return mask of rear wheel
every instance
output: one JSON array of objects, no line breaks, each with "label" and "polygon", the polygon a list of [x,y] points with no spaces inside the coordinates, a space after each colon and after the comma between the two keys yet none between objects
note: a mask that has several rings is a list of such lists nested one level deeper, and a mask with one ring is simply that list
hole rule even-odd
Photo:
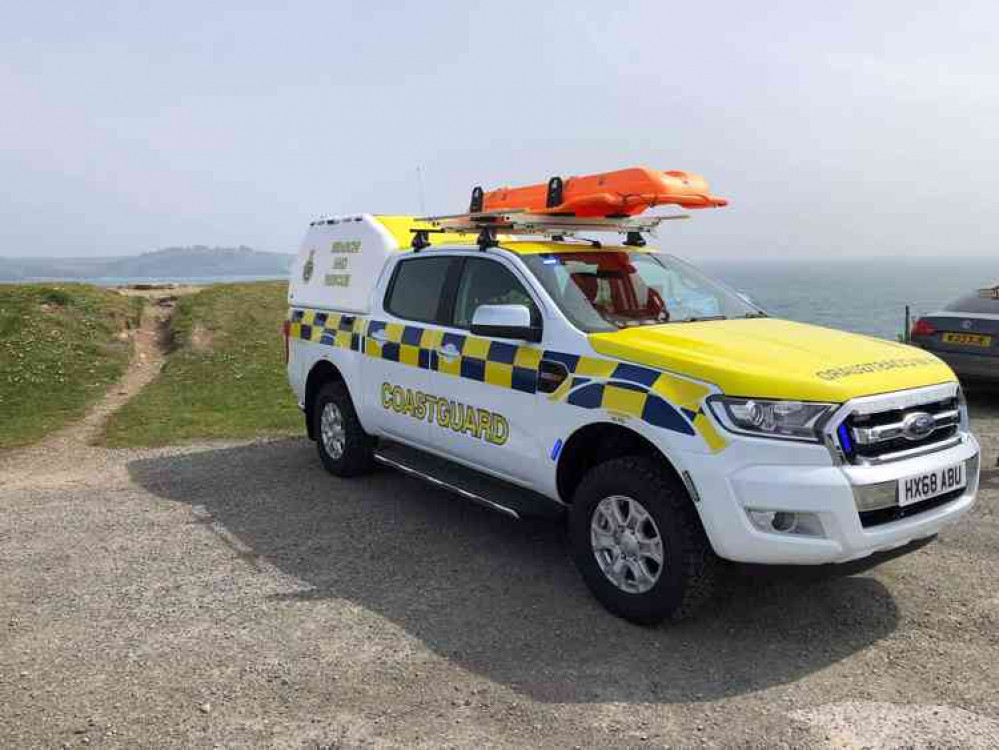
[{"label": "rear wheel", "polygon": [[373,466],[373,454],[374,440],[362,429],[345,384],[341,382],[326,383],[317,395],[311,414],[319,456],[324,467],[332,474],[343,477],[356,476],[370,471]]},{"label": "rear wheel", "polygon": [[686,491],[657,461],[641,456],[614,459],[599,465],[586,474],[576,491],[569,519],[572,551],[577,566],[591,590],[606,608],[623,618],[642,624],[652,624],[667,619],[678,620],[690,615],[709,598],[713,588],[717,561]]}]

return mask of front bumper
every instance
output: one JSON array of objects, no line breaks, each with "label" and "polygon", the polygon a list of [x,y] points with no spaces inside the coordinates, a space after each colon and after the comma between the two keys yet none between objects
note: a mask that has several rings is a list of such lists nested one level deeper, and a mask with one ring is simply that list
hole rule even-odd
[{"label": "front bumper", "polygon": [[[836,465],[826,447],[750,438],[734,440],[721,454],[684,456],[684,463],[700,499],[697,505],[705,530],[718,556],[738,562],[772,564],[816,564],[844,562],[896,548],[933,535],[960,519],[974,504],[979,482],[979,444],[972,434],[965,432],[957,445],[926,455],[874,466]],[[934,503],[912,507],[910,516],[871,520],[869,514],[862,515],[858,505],[858,488],[894,481],[962,462],[970,468],[965,489]],[[821,532],[810,535],[762,530],[750,520],[749,509],[811,514],[820,521]]]}]

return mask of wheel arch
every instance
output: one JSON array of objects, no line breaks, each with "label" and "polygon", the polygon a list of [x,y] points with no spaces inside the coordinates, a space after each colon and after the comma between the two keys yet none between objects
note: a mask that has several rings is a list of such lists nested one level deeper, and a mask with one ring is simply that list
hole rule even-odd
[{"label": "wheel arch", "polygon": [[593,467],[607,460],[632,455],[646,455],[660,461],[681,487],[686,491],[686,484],[675,464],[655,443],[637,431],[611,422],[597,422],[580,427],[566,440],[559,455],[556,473],[556,484],[559,498],[567,504],[571,504],[577,487],[583,476]]},{"label": "wheel arch", "polygon": [[304,404],[303,404],[308,437],[314,441],[316,438],[312,416],[312,410],[317,396],[322,387],[329,382],[345,382],[343,375],[337,366],[325,359],[320,359],[313,366],[309,372],[306,382]]}]

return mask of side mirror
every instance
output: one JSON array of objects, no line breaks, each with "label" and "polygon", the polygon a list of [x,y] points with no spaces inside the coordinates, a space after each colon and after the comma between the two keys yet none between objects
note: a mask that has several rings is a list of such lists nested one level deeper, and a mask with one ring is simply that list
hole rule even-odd
[{"label": "side mirror", "polygon": [[542,327],[532,325],[530,311],[527,306],[516,304],[505,304],[501,305],[480,305],[474,312],[470,330],[473,335],[488,337],[514,339],[536,342],[541,341]]}]

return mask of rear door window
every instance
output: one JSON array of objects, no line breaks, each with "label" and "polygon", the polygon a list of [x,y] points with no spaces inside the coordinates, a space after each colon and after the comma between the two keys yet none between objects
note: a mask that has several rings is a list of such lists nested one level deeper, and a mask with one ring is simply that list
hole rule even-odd
[{"label": "rear door window", "polygon": [[449,273],[456,263],[456,259],[448,257],[410,258],[400,262],[396,268],[386,296],[385,309],[391,314],[403,319],[431,323],[441,323],[446,318],[445,291]]}]

